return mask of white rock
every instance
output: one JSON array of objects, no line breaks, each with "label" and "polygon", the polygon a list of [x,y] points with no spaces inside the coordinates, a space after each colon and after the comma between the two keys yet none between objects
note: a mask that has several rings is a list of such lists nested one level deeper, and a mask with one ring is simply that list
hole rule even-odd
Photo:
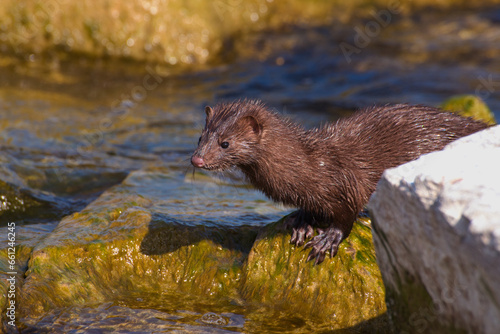
[{"label": "white rock", "polygon": [[435,333],[452,332],[458,329],[471,333],[500,333],[500,126],[496,126],[451,143],[442,151],[424,155],[417,160],[386,171],[368,205],[372,218],[374,230],[373,235],[378,261],[386,287],[389,312],[397,328],[407,332]]}]

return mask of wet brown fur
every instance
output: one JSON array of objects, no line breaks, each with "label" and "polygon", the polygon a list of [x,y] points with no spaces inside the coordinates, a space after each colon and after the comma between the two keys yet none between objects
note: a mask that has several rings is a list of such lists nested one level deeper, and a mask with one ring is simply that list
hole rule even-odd
[{"label": "wet brown fur", "polygon": [[[401,104],[366,108],[348,117],[315,129],[308,130],[271,110],[258,101],[243,100],[230,103],[222,103],[206,109],[207,115],[206,124],[194,155],[203,158],[207,170],[224,170],[234,166],[241,169],[253,185],[275,201],[300,208],[313,216],[317,227],[334,225],[343,232],[342,240],[347,237],[358,214],[367,202],[384,170],[415,159],[423,154],[441,149],[450,142],[488,127],[484,123],[430,107]],[[221,142],[229,142],[229,148],[221,148]]]}]

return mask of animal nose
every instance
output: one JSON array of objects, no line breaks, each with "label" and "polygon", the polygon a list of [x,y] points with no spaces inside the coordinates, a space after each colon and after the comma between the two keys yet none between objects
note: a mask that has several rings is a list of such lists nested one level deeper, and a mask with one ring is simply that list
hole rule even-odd
[{"label": "animal nose", "polygon": [[202,167],[205,165],[203,158],[196,156],[192,156],[191,161],[191,162],[193,165],[193,166],[201,168]]}]

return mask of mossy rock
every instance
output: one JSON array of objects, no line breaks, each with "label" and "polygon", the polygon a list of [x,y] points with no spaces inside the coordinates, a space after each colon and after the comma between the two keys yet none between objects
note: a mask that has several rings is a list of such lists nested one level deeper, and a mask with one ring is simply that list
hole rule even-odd
[{"label": "mossy rock", "polygon": [[175,186],[166,187],[174,192],[168,196],[157,190],[158,178],[164,174],[139,171],[131,174],[121,185],[111,188],[83,210],[62,219],[56,228],[33,249],[19,297],[17,320],[20,329],[36,330],[39,321],[60,311],[72,314],[75,307],[96,307],[108,303],[139,309],[143,308],[172,311],[167,305],[176,305],[174,310],[196,308],[200,305],[212,305],[215,309],[244,315],[251,326],[270,326],[269,312],[283,312],[282,324],[297,320],[301,324],[311,321],[310,330],[347,328],[362,323],[372,329],[371,319],[380,319],[385,311],[384,290],[376,262],[370,228],[361,224],[356,224],[349,238],[343,242],[336,257],[316,266],[311,262],[306,262],[307,253],[289,244],[290,232],[283,230],[281,221],[266,226],[230,225],[204,221],[204,217],[199,218],[200,223],[183,222],[181,216],[165,211],[166,196],[176,197]]},{"label": "mossy rock", "polygon": [[268,226],[260,233],[250,253],[245,267],[242,294],[246,300],[267,304],[274,308],[285,309],[309,319],[315,319],[327,323],[330,329],[346,328],[382,315],[386,310],[382,278],[376,262],[370,227],[366,226],[367,220],[362,223],[360,219],[355,225],[349,237],[340,245],[338,253],[334,258],[327,258],[321,265],[315,265],[311,262],[306,262],[308,252],[289,244],[290,236],[289,231],[284,231],[282,221]]},{"label": "mossy rock", "polygon": [[[1,245],[0,250],[0,308],[2,315],[0,318],[1,323],[0,328],[0,332],[11,332],[12,326],[6,323],[12,320],[6,317],[6,312],[11,300],[15,300],[16,309],[20,306],[17,298],[23,285],[25,274],[30,256],[34,246],[54,228],[56,224],[38,224],[30,226],[13,226],[0,228],[0,234],[6,237],[5,243]],[[6,240],[10,233],[15,233],[14,237],[15,239],[13,248]],[[8,280],[10,280],[15,284],[15,289],[13,292]],[[12,247],[15,251],[12,255]],[[13,294],[15,298],[10,298]]]},{"label": "mossy rock", "polygon": [[[14,306],[17,310],[19,303],[17,297],[24,280],[24,273],[26,269],[28,260],[32,249],[30,247],[20,246],[16,246],[14,258],[15,262],[12,266],[9,262],[9,257],[12,253],[6,248],[0,250],[0,309],[2,312],[0,319],[1,322],[0,327],[0,332],[9,332],[6,330],[13,327],[6,323],[13,321],[14,319],[7,317],[7,307],[10,305],[11,301],[15,303]],[[1,234],[6,236],[8,234]]]},{"label": "mossy rock", "polygon": [[230,298],[236,296],[240,278],[240,268],[256,235],[255,228],[241,228],[236,231],[232,228],[196,226],[187,227],[179,224],[157,221],[148,208],[149,201],[137,195],[118,196],[122,200],[117,202],[112,194],[120,191],[119,186],[115,191],[106,193],[83,211],[69,216],[62,220],[52,234],[34,248],[21,297],[19,319],[26,325],[33,325],[39,317],[54,309],[85,305],[94,305],[110,301],[118,301],[139,295],[165,294],[170,292]]},{"label": "mossy rock", "polygon": [[474,95],[457,95],[459,96],[454,96],[448,99],[440,106],[442,109],[454,112],[465,117],[471,117],[477,120],[481,120],[491,125],[495,125],[496,121],[494,115],[486,104],[478,97]]}]

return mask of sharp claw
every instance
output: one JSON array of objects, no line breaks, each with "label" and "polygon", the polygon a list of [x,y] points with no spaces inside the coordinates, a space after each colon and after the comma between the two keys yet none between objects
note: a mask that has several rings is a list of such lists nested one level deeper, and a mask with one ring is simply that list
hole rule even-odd
[{"label": "sharp claw", "polygon": [[329,251],[330,255],[330,259],[337,255],[339,245],[343,239],[343,232],[336,228],[331,228],[324,231],[324,232],[316,236],[305,244],[304,249],[311,248],[311,250],[307,258],[307,261],[312,261],[310,260],[315,259],[315,265],[322,263],[326,257],[326,253]]},{"label": "sharp claw", "polygon": [[302,229],[298,231],[298,235],[299,235],[297,242],[297,245],[298,247],[303,245],[305,241],[305,234],[303,230]]},{"label": "sharp claw", "polygon": [[315,265],[318,265],[324,261],[325,257],[325,253],[323,252],[322,252],[318,254],[316,258]]},{"label": "sharp claw", "polygon": [[304,213],[301,209],[289,216],[286,220],[284,224],[285,228],[292,228],[292,235],[290,239],[290,243],[298,247],[302,246],[305,242],[309,238],[313,237],[314,233],[314,229],[311,225],[310,226],[311,222],[307,213]]},{"label": "sharp claw", "polygon": [[315,253],[314,255],[314,250],[315,249],[311,250],[306,260],[306,262],[308,262],[312,260],[312,259],[316,257]]},{"label": "sharp claw", "polygon": [[314,259],[314,265],[318,265],[324,261],[325,257],[325,253],[320,251],[316,251],[315,249],[312,249],[308,256],[308,257],[306,260],[306,262],[308,262]]},{"label": "sharp claw", "polygon": [[290,237],[290,242],[291,244],[295,244],[297,236],[297,231],[294,229],[293,228],[291,239]]},{"label": "sharp claw", "polygon": [[[323,262],[326,256],[326,253],[329,252],[332,259],[337,254],[339,245],[343,239],[349,232],[337,227],[331,226],[327,228],[316,228],[318,235],[314,236],[314,225],[318,223],[309,213],[300,210],[289,216],[285,222],[284,226],[292,229],[292,235],[290,239],[290,243],[298,247],[304,245],[304,249],[311,248],[306,261],[308,262],[314,259],[314,264],[317,265]],[[310,237],[312,239],[306,242]]]},{"label": "sharp claw", "polygon": [[314,234],[314,230],[312,226],[308,224],[307,229],[305,236],[305,240],[306,239],[312,238]]},{"label": "sharp claw", "polygon": [[330,258],[333,258],[335,255],[336,257],[336,255],[338,251],[338,246],[336,245],[332,245],[332,246],[330,250]]},{"label": "sharp claw", "polygon": [[304,236],[304,232],[302,230],[294,228],[292,233],[292,237],[290,239],[290,243],[295,245],[295,246],[299,247],[303,244],[305,240]]}]

